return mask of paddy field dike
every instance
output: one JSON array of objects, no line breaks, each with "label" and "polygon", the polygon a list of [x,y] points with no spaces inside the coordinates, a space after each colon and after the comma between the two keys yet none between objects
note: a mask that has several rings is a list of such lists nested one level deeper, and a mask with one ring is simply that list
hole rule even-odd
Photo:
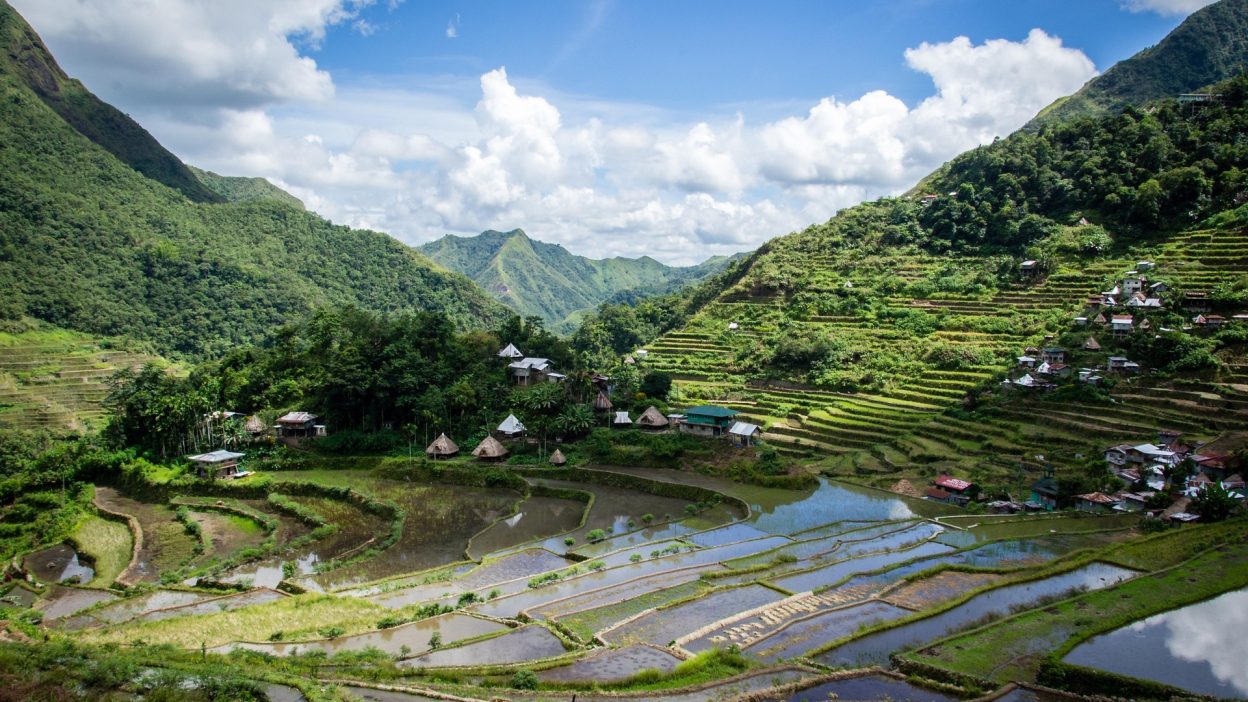
[{"label": "paddy field dike", "polygon": [[824,478],[802,490],[763,488],[680,470],[601,466],[517,471],[508,485],[437,483],[396,459],[361,459],[361,467],[280,471],[180,491],[157,486],[96,486],[94,515],[67,542],[27,554],[22,560],[34,582],[7,585],[4,602],[54,641],[71,641],[87,659],[128,650],[152,671],[213,666],[254,682],[271,700],[829,699],[955,700],[991,695],[1013,700],[1050,699],[1051,688],[1104,689],[1107,680],[1135,679],[1142,689],[1182,690],[1184,681],[1146,681],[1061,656],[1129,622],[1247,587],[1248,523],[1234,521],[1144,535],[1134,515],[965,515],[952,507]]}]

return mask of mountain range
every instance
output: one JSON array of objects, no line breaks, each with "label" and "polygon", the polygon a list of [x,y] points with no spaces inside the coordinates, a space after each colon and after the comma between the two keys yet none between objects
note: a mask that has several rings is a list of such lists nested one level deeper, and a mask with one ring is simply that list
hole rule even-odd
[{"label": "mountain range", "polygon": [[419,247],[420,251],[439,264],[453,271],[464,274],[497,299],[524,316],[539,316],[554,331],[568,333],[574,330],[583,316],[604,302],[634,299],[648,295],[660,295],[680,287],[698,282],[718,272],[743,253],[733,257],[717,256],[691,267],[671,267],[647,256],[634,259],[621,257],[598,260],[572,254],[561,246],[531,239],[520,228],[508,232],[488,231],[473,237],[447,236]]},{"label": "mountain range", "polygon": [[91,334],[125,336],[150,342],[159,353],[206,358],[270,335],[277,327],[325,304],[352,305],[379,311],[418,309],[443,311],[462,326],[491,326],[511,314],[465,277],[445,270],[409,247],[382,233],[333,225],[272,186],[256,180],[225,178],[187,167],[138,124],[65,75],[36,33],[7,3],[0,1],[0,291],[0,319],[34,318]]}]

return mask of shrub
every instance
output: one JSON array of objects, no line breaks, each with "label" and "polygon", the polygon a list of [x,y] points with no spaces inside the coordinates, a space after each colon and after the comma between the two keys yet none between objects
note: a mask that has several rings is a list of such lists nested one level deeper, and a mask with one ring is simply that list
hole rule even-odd
[{"label": "shrub", "polygon": [[606,532],[601,528],[592,530],[586,534],[586,539],[591,543],[596,543],[606,539]]},{"label": "shrub", "polygon": [[510,687],[522,690],[536,690],[539,682],[537,676],[532,670],[524,669],[515,672],[510,681]]}]

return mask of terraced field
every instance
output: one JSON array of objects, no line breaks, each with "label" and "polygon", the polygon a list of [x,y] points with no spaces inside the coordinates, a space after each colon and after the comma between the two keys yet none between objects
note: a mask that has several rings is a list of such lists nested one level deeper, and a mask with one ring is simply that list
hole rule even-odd
[{"label": "terraced field", "polygon": [[0,427],[35,429],[89,431],[101,429],[105,414],[99,405],[109,392],[107,380],[120,369],[140,367],[153,357],[123,349],[115,342],[66,331],[41,329],[16,334],[0,333]]},{"label": "terraced field", "polygon": [[[771,699],[841,690],[880,690],[880,694],[941,696],[891,677],[889,653],[952,634],[985,618],[1030,611],[1086,593],[1134,581],[1143,570],[1166,569],[1185,556],[1173,547],[1149,550],[1158,537],[1141,538],[1131,517],[1085,515],[965,519],[943,506],[825,480],[814,490],[788,491],[754,487],[678,470],[610,469],[637,478],[713,491],[751,506],[748,515],[716,526],[629,532],[609,542],[551,551],[549,537],[530,535],[527,543],[505,544],[478,563],[461,561],[326,593],[295,594],[239,583],[234,591],[205,591],[178,585],[137,591],[128,597],[69,584],[53,586],[34,602],[52,628],[94,643],[119,644],[138,640],[231,657],[245,651],[331,664],[315,675],[342,683],[344,698],[411,701],[453,695],[460,699],[531,699],[506,687],[520,671],[534,671],[542,700],[598,699],[591,687],[606,681],[627,691],[625,699],[706,699],[705,694],[767,693]],[[320,498],[301,498],[301,503],[348,531],[358,518]],[[1241,530],[1195,527],[1183,530],[1196,553],[1214,538],[1235,538]],[[155,522],[144,506],[103,490],[107,504]],[[617,486],[602,493],[603,505],[643,498]],[[581,488],[595,492],[593,471],[584,471]],[[226,507],[264,511],[264,505],[239,501]],[[719,665],[711,680],[692,672]],[[376,682],[376,667],[388,669],[385,685]],[[364,530],[350,539],[371,538]]]},{"label": "terraced field", "polygon": [[[806,276],[793,292],[762,294],[755,290],[730,289],[698,313],[688,325],[647,344],[646,365],[673,375],[678,399],[686,403],[709,402],[737,409],[745,419],[765,425],[764,439],[785,453],[817,459],[833,473],[884,488],[901,476],[926,477],[944,469],[978,481],[1021,488],[1034,479],[1046,460],[1062,468],[1115,443],[1146,441],[1159,427],[1178,430],[1198,439],[1211,439],[1223,430],[1248,428],[1248,358],[1228,354],[1219,372],[1163,382],[1147,377],[1121,379],[1112,390],[1112,401],[1054,401],[1017,393],[1006,402],[995,401],[1000,382],[1026,348],[1051,345],[1080,331],[1072,318],[1087,314],[1086,299],[1108,288],[1141,259],[1157,263],[1148,276],[1181,290],[1211,290],[1215,285],[1242,281],[1248,256],[1248,232],[1197,231],[1090,262],[1061,267],[1041,279],[1008,284],[994,283],[997,261],[943,256],[937,261],[913,253],[869,257],[800,256],[788,262]],[[862,375],[854,384],[868,389],[851,394],[809,384],[760,379],[749,372],[751,358],[764,338],[807,329],[828,332],[852,352],[855,366],[872,367],[873,359],[890,354],[908,359]],[[835,308],[836,292],[861,291],[866,301]],[[948,277],[978,272],[980,284],[955,286]],[[1103,364],[1107,352],[1077,355],[1077,363]],[[1096,335],[1108,349],[1113,336],[1094,326],[1080,336]],[[782,268],[785,253],[771,253]]]}]

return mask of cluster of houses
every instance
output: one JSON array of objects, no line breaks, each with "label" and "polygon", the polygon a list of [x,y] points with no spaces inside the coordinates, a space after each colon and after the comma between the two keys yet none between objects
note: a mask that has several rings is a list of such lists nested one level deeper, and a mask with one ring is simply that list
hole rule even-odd
[{"label": "cluster of houses", "polygon": [[[635,428],[658,432],[674,430],[710,438],[727,438],[737,447],[754,446],[761,440],[762,430],[758,425],[736,420],[737,411],[707,404],[693,407],[680,414],[664,414],[652,405],[634,419],[626,410],[616,410],[610,398],[611,388],[609,376],[594,374],[591,381],[598,392],[592,404],[595,411],[604,416],[611,427],[620,429]],[[257,416],[247,417],[243,428],[257,438],[270,432],[278,442],[295,445],[306,439],[327,436],[327,428],[316,415],[305,411],[293,411],[280,416],[270,428]],[[549,359],[525,356],[514,344],[509,343],[495,354],[508,362],[508,374],[515,385],[526,386],[547,382],[563,382],[567,376],[558,372]],[[501,461],[511,454],[508,443],[528,440],[526,427],[514,414],[510,414],[472,450],[472,455],[482,461]],[[242,477],[250,474],[239,469],[239,462],[245,454],[225,449],[187,457],[200,477],[222,479]],[[456,456],[461,448],[443,432],[425,450],[427,456],[436,460]],[[234,412],[217,412],[206,417],[210,421],[240,420],[244,416]],[[566,457],[558,449],[548,458],[553,465],[566,464]],[[637,362],[630,356],[625,362]]]},{"label": "cluster of houses", "polygon": [[[1218,484],[1231,496],[1242,501],[1248,493],[1243,476],[1233,472],[1228,455],[1202,448],[1201,444],[1185,440],[1179,431],[1161,430],[1154,443],[1114,445],[1106,450],[1105,459],[1108,470],[1132,487],[1113,495],[1079,496],[1081,509],[1100,511],[1111,509],[1119,511],[1142,511],[1149,497],[1159,492],[1177,490],[1184,499],[1194,497],[1210,485]],[[1180,499],[1177,503],[1179,510],[1173,510],[1166,516],[1177,521],[1195,521],[1196,517],[1180,510],[1186,502]],[[1171,484],[1175,477],[1186,473],[1175,469],[1187,461],[1192,469],[1191,475],[1184,475],[1182,485]],[[1083,500],[1093,496],[1096,500]]]}]

